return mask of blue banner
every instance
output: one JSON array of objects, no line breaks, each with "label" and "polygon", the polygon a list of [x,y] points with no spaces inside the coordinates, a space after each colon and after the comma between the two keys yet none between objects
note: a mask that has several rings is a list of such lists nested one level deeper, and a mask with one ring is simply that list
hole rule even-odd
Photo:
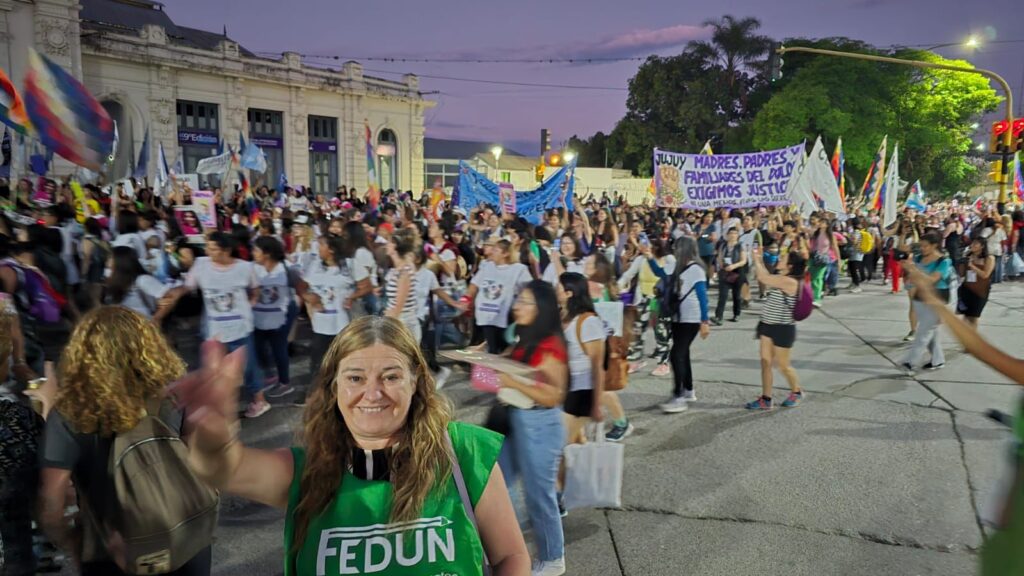
[{"label": "blue banner", "polygon": [[[529,191],[516,191],[516,214],[534,225],[542,224],[545,210],[561,207],[563,196],[569,211],[573,210],[574,175],[576,165],[575,160],[551,175],[539,188]],[[460,161],[460,171],[455,193],[453,193],[453,202],[468,212],[482,203],[493,207],[496,211],[500,211],[498,184],[488,179],[464,162]]]}]

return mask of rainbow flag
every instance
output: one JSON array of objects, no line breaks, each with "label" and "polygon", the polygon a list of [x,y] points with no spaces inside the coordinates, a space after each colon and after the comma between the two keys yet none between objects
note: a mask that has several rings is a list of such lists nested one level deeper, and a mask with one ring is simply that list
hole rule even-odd
[{"label": "rainbow flag", "polygon": [[1024,170],[1022,170],[1021,154],[1019,150],[1014,156],[1013,177],[1014,190],[1018,203],[1024,202]]},{"label": "rainbow flag", "polygon": [[29,118],[43,144],[72,163],[96,171],[100,170],[112,148],[114,123],[105,110],[80,82],[62,68],[34,50],[30,48],[28,70],[25,80],[25,102]]},{"label": "rainbow flag", "polygon": [[866,176],[865,182],[861,191],[861,196],[866,196],[868,199],[867,208],[870,210],[880,210],[882,207],[882,197],[881,192],[884,182],[884,178],[886,166],[886,158],[887,134],[883,139],[878,151]]},{"label": "rainbow flag", "polygon": [[845,157],[842,148],[842,140],[841,136],[837,141],[836,147],[831,161],[832,169],[837,181],[840,199],[844,208],[846,207],[845,188]]},{"label": "rainbow flag", "polygon": [[0,120],[19,134],[26,135],[31,134],[31,124],[23,101],[13,84],[4,71],[0,69]]},{"label": "rainbow flag", "polygon": [[372,135],[368,122],[364,121],[365,135],[365,141],[367,160],[367,170],[368,186],[367,197],[371,210],[377,210],[380,200],[380,191],[378,187],[378,182],[376,170],[376,162],[372,140]]}]

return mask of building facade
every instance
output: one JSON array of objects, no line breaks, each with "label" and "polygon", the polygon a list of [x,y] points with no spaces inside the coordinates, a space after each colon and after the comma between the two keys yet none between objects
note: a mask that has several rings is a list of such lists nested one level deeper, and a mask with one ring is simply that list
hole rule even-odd
[{"label": "building facade", "polygon": [[[424,111],[435,104],[421,96],[418,77],[410,74],[397,81],[364,76],[361,64],[350,61],[337,70],[308,66],[297,53],[286,53],[276,59],[259,57],[225,35],[176,25],[157,2],[147,0],[0,0],[0,64],[17,84],[23,77],[30,45],[77,75],[118,123],[120,141],[110,173],[115,178],[127,173],[149,130],[150,158],[156,158],[158,144],[163,144],[169,164],[180,158],[186,172],[192,172],[200,159],[214,154],[221,140],[237,147],[240,135],[265,149],[268,167],[265,174],[250,174],[251,183],[276,186],[284,173],[290,183],[310,186],[317,191],[332,191],[342,184],[363,191],[368,187],[365,126],[369,126],[380,189],[419,190],[423,182]],[[155,162],[150,162],[150,178],[155,174]]]}]

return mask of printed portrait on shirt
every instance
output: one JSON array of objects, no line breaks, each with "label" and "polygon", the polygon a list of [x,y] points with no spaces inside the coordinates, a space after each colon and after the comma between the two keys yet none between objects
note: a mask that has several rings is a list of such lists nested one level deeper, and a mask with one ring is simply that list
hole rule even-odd
[{"label": "printed portrait on shirt", "polygon": [[208,290],[204,291],[206,299],[213,311],[217,313],[228,313],[234,311],[235,305],[235,295],[233,291]]},{"label": "printed portrait on shirt", "polygon": [[280,298],[280,291],[278,286],[264,286],[260,288],[259,303],[263,305],[272,305],[277,303]]}]

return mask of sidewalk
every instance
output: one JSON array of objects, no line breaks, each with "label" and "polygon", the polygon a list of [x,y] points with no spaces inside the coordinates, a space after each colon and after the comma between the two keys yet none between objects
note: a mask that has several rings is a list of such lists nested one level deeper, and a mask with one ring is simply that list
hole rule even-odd
[{"label": "sidewalk", "polygon": [[[656,406],[667,398],[672,381],[649,376],[649,369],[634,376],[622,399],[638,430],[627,440],[623,511],[573,511],[565,521],[569,574],[676,575],[787,575],[973,574],[982,533],[978,509],[985,510],[1002,471],[1010,432],[982,416],[989,407],[1011,412],[1022,390],[958,350],[951,337],[946,337],[947,368],[908,379],[897,369],[908,328],[906,295],[890,295],[877,283],[858,295],[842,293],[800,324],[792,361],[809,396],[799,408],[762,413],[748,413],[741,405],[759,394],[759,358],[753,331],[757,318],[757,304],[737,323],[714,329],[711,338],[694,344],[697,401],[689,412],[663,416]],[[280,574],[282,514],[227,497],[215,554],[216,575]],[[1017,335],[1024,322],[1024,285],[997,285],[980,330],[1012,354],[1024,356],[1024,342]],[[289,445],[300,410],[274,409],[266,417],[243,425],[245,441],[264,447]],[[486,399],[455,376],[445,391],[456,402],[461,420],[481,422]]]}]

